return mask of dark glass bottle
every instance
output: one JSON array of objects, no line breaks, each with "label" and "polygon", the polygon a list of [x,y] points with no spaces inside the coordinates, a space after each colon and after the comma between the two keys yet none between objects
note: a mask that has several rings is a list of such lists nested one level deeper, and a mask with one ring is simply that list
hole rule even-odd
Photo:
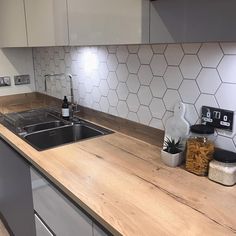
[{"label": "dark glass bottle", "polygon": [[65,95],[63,100],[62,107],[62,118],[66,120],[69,120],[69,104],[66,96]]}]

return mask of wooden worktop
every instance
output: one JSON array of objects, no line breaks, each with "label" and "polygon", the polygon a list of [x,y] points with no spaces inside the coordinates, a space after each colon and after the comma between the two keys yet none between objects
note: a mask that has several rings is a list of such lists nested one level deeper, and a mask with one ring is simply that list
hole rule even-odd
[{"label": "wooden worktop", "polygon": [[236,187],[224,187],[212,182],[206,178],[193,175],[180,168],[169,168],[163,165],[160,160],[160,149],[156,146],[148,144],[118,133],[71,144],[44,151],[40,153],[0,124],[0,135],[68,195],[90,214],[115,235],[137,236],[176,235],[231,235],[236,234]]},{"label": "wooden worktop", "polygon": [[[117,132],[106,136],[66,145],[40,152],[36,150],[6,128],[0,124],[0,136],[5,140],[61,189],[114,235],[137,236],[177,235],[228,235],[236,235],[236,187],[225,187],[211,181],[204,177],[199,177],[179,168],[170,168],[162,164],[160,157],[160,148],[123,134]],[[41,104],[37,97],[37,102],[31,102],[28,108],[41,107],[42,103],[49,103],[42,98]],[[8,106],[7,111],[24,110],[24,104],[21,106],[17,105]],[[2,109],[6,110],[6,106],[2,104]],[[9,99],[1,103],[6,104]]]}]

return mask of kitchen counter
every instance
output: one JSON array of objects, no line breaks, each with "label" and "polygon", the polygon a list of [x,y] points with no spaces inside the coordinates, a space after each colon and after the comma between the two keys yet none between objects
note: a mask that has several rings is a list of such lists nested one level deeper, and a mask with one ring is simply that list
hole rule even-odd
[{"label": "kitchen counter", "polygon": [[[236,187],[225,187],[211,181],[204,177],[199,177],[179,168],[170,168],[161,163],[160,156],[160,148],[118,132],[105,136],[62,146],[52,149],[39,152],[0,124],[0,136],[5,140],[79,205],[106,228],[115,235],[135,236],[180,235],[236,235]],[[35,93],[31,94],[18,95],[11,97],[0,97],[0,112],[14,112],[48,105],[50,98]],[[110,119],[104,123],[104,114],[98,120],[93,118],[99,114],[88,113],[84,118],[106,125],[113,123]],[[55,105],[59,102],[52,100],[50,104]],[[131,129],[140,129],[140,127],[132,127]],[[123,130],[126,123],[122,122]],[[159,134],[153,132],[153,137]],[[156,137],[160,142],[161,132],[160,137]],[[147,135],[144,131],[142,135]]]},{"label": "kitchen counter", "polygon": [[160,148],[119,133],[112,134],[105,136],[71,144],[40,152],[37,151],[2,125],[0,125],[0,135],[37,168],[42,172],[62,190],[114,235],[136,236],[141,235],[147,236],[158,235],[236,235],[236,187],[223,187],[203,177],[199,177],[187,172],[180,168],[169,168],[163,165],[160,160]]}]

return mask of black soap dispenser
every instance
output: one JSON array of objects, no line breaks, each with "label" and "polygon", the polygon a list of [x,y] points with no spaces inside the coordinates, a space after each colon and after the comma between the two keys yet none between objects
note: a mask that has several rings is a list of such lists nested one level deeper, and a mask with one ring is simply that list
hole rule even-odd
[{"label": "black soap dispenser", "polygon": [[68,100],[66,96],[65,95],[63,100],[62,107],[62,118],[66,120],[69,120],[69,105]]}]

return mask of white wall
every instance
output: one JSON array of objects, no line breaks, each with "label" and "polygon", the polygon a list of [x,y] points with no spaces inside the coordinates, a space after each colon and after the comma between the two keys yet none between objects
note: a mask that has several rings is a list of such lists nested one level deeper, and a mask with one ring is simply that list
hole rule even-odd
[{"label": "white wall", "polygon": [[[35,90],[34,73],[32,55],[32,49],[30,48],[9,48],[5,49],[0,49],[0,76],[10,76],[11,78],[11,86],[9,87],[0,87],[0,96],[30,92],[36,91]],[[19,75],[21,74],[29,74],[30,76],[31,83],[27,85],[23,85],[15,86],[14,83],[14,75]]]}]

